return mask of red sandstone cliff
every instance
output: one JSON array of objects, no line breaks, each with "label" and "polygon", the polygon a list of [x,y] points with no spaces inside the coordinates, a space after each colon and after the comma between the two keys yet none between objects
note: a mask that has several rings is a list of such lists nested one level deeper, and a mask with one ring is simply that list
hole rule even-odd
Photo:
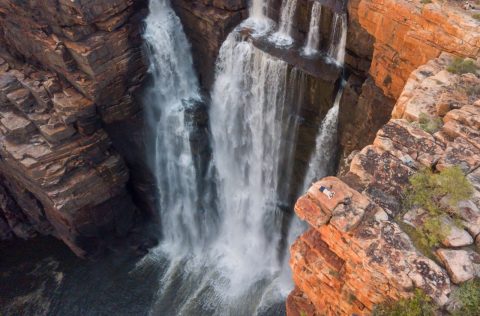
[{"label": "red sandstone cliff", "polygon": [[112,139],[103,127],[126,122],[139,113],[139,106],[134,100],[135,90],[141,85],[146,69],[142,51],[141,22],[146,13],[144,1],[120,0],[72,1],[68,0],[20,1],[0,0],[0,236],[6,238],[15,235],[26,239],[37,233],[54,235],[62,239],[77,255],[85,255],[99,250],[106,234],[112,237],[125,235],[132,225],[135,207],[125,187],[130,174],[125,162],[112,145]]},{"label": "red sandstone cliff", "polygon": [[[358,147],[367,146],[354,155],[342,178],[326,178],[317,183],[296,203],[295,210],[298,216],[308,222],[311,228],[297,240],[291,248],[291,261],[296,287],[287,300],[287,314],[292,315],[368,315],[376,303],[411,295],[413,287],[421,287],[441,305],[447,304],[451,284],[458,284],[478,275],[479,254],[471,250],[471,245],[479,238],[480,194],[478,171],[480,142],[478,138],[480,107],[478,91],[480,84],[479,74],[455,75],[445,71],[454,58],[447,55],[421,66],[445,51],[459,56],[477,58],[480,54],[480,25],[471,15],[444,2],[425,4],[400,0],[384,1],[358,0],[349,2],[349,28],[346,63],[352,72],[341,104],[339,133],[342,150],[347,154]],[[454,229],[436,253],[436,262],[426,258],[415,247],[408,236],[393,219],[401,210],[402,193],[408,182],[408,177],[423,166],[441,169],[453,165],[460,165],[476,189],[473,199],[462,203],[458,212],[466,224],[466,230]],[[442,117],[445,124],[441,130],[432,136],[409,122],[418,120],[420,113]],[[338,193],[332,202],[318,192],[318,185],[332,185]],[[394,109],[391,120],[376,133],[378,128]],[[360,70],[370,63],[369,74],[366,78]],[[371,56],[368,48],[369,42],[373,43]],[[411,223],[413,214],[404,220]]]},{"label": "red sandstone cliff", "polygon": [[[479,241],[480,225],[480,139],[478,134],[480,114],[480,92],[476,90],[480,84],[480,74],[455,75],[445,69],[454,61],[451,55],[443,54],[440,58],[433,60],[412,73],[393,111],[393,118],[378,132],[373,144],[366,147],[354,156],[348,172],[339,179],[331,177],[314,184],[306,194],[298,200],[295,209],[298,216],[309,223],[310,229],[297,240],[291,248],[291,261],[296,287],[287,300],[288,315],[369,315],[375,305],[386,300],[409,296],[414,288],[421,288],[442,306],[448,303],[452,284],[460,284],[479,275],[478,263],[480,256],[471,246]],[[408,183],[408,177],[425,166],[439,170],[454,165],[461,167],[474,187],[475,192],[472,198],[459,204],[458,208],[451,210],[465,222],[465,230],[452,226],[446,238],[435,252],[436,262],[427,258],[417,250],[409,237],[394,220],[402,210],[402,194]],[[443,119],[444,126],[432,136],[411,122],[417,121],[420,113]],[[318,189],[320,185],[331,186],[338,193],[333,200],[328,200]],[[416,214],[409,212],[399,221],[416,226]]]}]

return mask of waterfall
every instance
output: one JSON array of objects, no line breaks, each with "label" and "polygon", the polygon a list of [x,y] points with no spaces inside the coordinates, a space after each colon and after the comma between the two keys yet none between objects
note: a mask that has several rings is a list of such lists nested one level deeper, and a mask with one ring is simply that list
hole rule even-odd
[{"label": "waterfall", "polygon": [[252,3],[250,10],[250,18],[258,20],[264,20],[265,18],[265,12],[267,8],[267,0],[253,0]]},{"label": "waterfall", "polygon": [[313,182],[318,180],[328,175],[333,174],[335,166],[335,160],[337,144],[338,121],[339,107],[342,95],[343,95],[343,82],[336,96],[333,107],[328,112],[326,116],[323,120],[316,138],[316,144],[314,154],[310,160],[306,175],[304,181],[303,192],[307,191]]},{"label": "waterfall", "polygon": [[171,246],[172,251],[177,252],[191,248],[203,239],[203,233],[210,228],[207,220],[199,209],[199,202],[201,198],[198,193],[198,180],[190,142],[190,136],[192,129],[185,115],[192,105],[201,101],[196,75],[193,69],[189,45],[180,21],[171,8],[168,0],[150,0],[150,13],[146,20],[145,37],[150,64],[149,71],[153,80],[151,87],[146,91],[144,100],[147,126],[149,130],[149,145],[152,168],[155,174],[159,197],[158,200],[164,244]]},{"label": "waterfall", "polygon": [[280,20],[278,31],[270,36],[270,40],[277,45],[282,46],[289,46],[293,44],[292,32],[292,28],[295,14],[297,7],[297,0],[283,0],[282,4]]},{"label": "waterfall", "polygon": [[[192,148],[192,135],[195,131],[189,116],[194,105],[202,102],[190,52],[190,48],[179,19],[172,10],[168,0],[151,0],[145,35],[149,55],[152,84],[145,94],[146,121],[149,129],[149,144],[152,167],[155,172],[159,195],[158,202],[163,238],[161,246],[151,252],[140,265],[157,264],[162,273],[155,304],[150,314],[181,315],[257,315],[285,298],[292,285],[285,248],[304,230],[304,224],[297,219],[290,221],[285,209],[291,202],[293,170],[300,119],[299,114],[303,99],[305,74],[259,49],[243,35],[242,29],[249,28],[255,36],[271,28],[271,22],[266,16],[267,9],[266,0],[254,0],[250,11],[251,17],[231,33],[221,47],[216,66],[216,77],[211,93],[209,116],[213,156],[211,177],[216,181],[217,203],[205,208],[205,191]],[[291,25],[296,8],[296,0],[285,0],[282,7],[282,17],[278,33],[291,37]],[[336,115],[329,112],[319,134],[336,131],[334,121]],[[318,136],[316,152],[330,148],[329,138]],[[325,153],[324,160],[314,158],[311,164],[313,169],[319,160],[326,167],[329,153]],[[334,107],[338,113],[338,101]]]},{"label": "waterfall", "polygon": [[264,277],[271,277],[272,273],[279,269],[278,250],[281,234],[282,213],[277,205],[286,197],[279,196],[279,192],[288,192],[290,179],[281,176],[290,173],[288,168],[292,168],[292,149],[286,145],[285,139],[296,132],[297,127],[295,106],[291,110],[292,98],[289,94],[289,88],[299,80],[297,72],[289,71],[288,64],[271,56],[256,48],[249,41],[242,41],[239,33],[234,31],[229,36],[221,48],[217,65],[217,74],[212,96],[210,114],[215,162],[218,172],[218,182],[221,214],[223,221],[217,246],[221,255],[219,261],[230,274],[231,282],[241,287]]},{"label": "waterfall", "polygon": [[339,65],[343,66],[344,61],[345,57],[345,50],[347,38],[347,26],[348,28],[347,19],[347,15],[344,13],[338,14],[340,13],[335,13],[332,25],[332,31],[330,41],[330,46],[328,51],[328,55]]},{"label": "waterfall", "polygon": [[267,2],[270,0],[252,0],[251,6],[249,11],[250,17],[245,21],[241,24],[252,30],[252,36],[262,36],[268,33],[273,28],[275,24],[272,20],[268,18],[266,14],[268,9]]},{"label": "waterfall", "polygon": [[320,43],[320,26],[322,10],[322,6],[320,2],[314,2],[312,8],[309,30],[307,38],[306,43],[302,51],[304,55],[308,56],[315,55],[318,51]]}]

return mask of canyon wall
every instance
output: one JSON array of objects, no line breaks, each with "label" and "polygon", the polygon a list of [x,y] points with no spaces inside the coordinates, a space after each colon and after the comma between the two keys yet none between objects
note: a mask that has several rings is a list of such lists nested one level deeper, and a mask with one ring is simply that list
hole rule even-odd
[{"label": "canyon wall", "polygon": [[373,0],[350,0],[348,4],[349,20],[349,33],[347,46],[346,65],[351,74],[348,80],[340,112],[339,126],[341,153],[345,159],[352,151],[360,149],[372,142],[378,129],[387,122],[396,100],[399,96],[411,72],[428,61],[439,56],[441,52],[448,52],[459,56],[476,58],[479,54],[478,22],[468,13],[446,2],[435,1],[424,5],[418,1],[411,2],[400,0],[379,1]]},{"label": "canyon wall", "polygon": [[192,47],[192,53],[194,57],[194,63],[202,86],[205,90],[209,90],[214,80],[215,63],[221,46],[229,33],[235,27],[244,19],[248,17],[248,4],[246,0],[196,0],[192,1],[186,0],[172,0],[172,5],[175,10],[182,21],[183,26]]},{"label": "canyon wall", "polygon": [[[68,0],[20,1],[0,0],[0,129],[0,235],[2,239],[14,236],[29,238],[37,233],[50,234],[62,239],[77,255],[83,256],[97,252],[106,242],[125,235],[133,225],[137,209],[132,199],[137,197],[135,190],[145,192],[150,184],[132,181],[129,167],[146,170],[145,164],[141,162],[141,110],[134,93],[142,84],[147,68],[142,51],[142,21],[147,13],[145,1],[120,0],[98,1],[82,0],[73,2]],[[143,204],[138,200],[143,212],[148,201]],[[129,155],[118,154],[130,151]]]},{"label": "canyon wall", "polygon": [[[296,287],[287,300],[287,315],[369,315],[376,304],[412,295],[414,288],[421,288],[441,306],[450,309],[456,304],[449,295],[455,286],[478,276],[480,257],[477,251],[480,229],[479,143],[480,93],[480,74],[478,69],[466,74],[454,74],[446,70],[454,61],[454,55],[444,54],[420,67],[411,74],[394,108],[391,120],[379,130],[372,144],[354,154],[349,167],[337,177],[329,177],[317,182],[297,202],[295,209],[298,216],[311,226],[292,246],[290,262]],[[426,167],[440,171],[450,166],[459,166],[473,185],[474,193],[471,199],[459,203],[457,207],[445,206],[463,222],[462,229],[446,218],[448,233],[438,248],[420,252],[413,232],[422,222],[422,212],[411,211],[403,215],[403,193],[409,183],[408,178],[419,170]],[[441,118],[444,125],[432,135],[424,131],[419,123],[420,113],[432,119]],[[472,40],[463,42],[467,49],[470,42],[478,43],[479,36],[478,27],[466,35]],[[320,186],[331,187],[337,194],[330,200],[318,190]],[[376,52],[372,64],[374,70],[380,62],[374,59],[381,55]],[[390,43],[403,40],[395,38],[395,33],[391,33]],[[386,41],[376,39],[375,50]],[[456,9],[443,7],[442,15]],[[372,81],[380,73],[371,71]],[[437,28],[447,28],[445,21]],[[388,16],[383,16],[381,21],[388,21]],[[395,91],[389,91],[390,96],[395,96]],[[468,15],[464,21],[472,21]]]},{"label": "canyon wall", "polygon": [[[446,3],[434,2],[426,5],[414,2],[355,0],[348,3],[349,21],[346,62],[349,77],[341,104],[339,122],[339,140],[344,159],[352,152],[365,146],[360,152],[355,152],[344,163],[340,178],[326,178],[312,186],[306,195],[298,199],[295,209],[298,216],[309,223],[310,229],[298,239],[291,248],[291,261],[296,287],[287,300],[287,314],[292,315],[369,315],[375,305],[386,300],[410,296],[414,287],[422,288],[441,305],[452,305],[448,300],[451,284],[458,284],[478,275],[478,254],[470,248],[478,238],[479,198],[477,153],[479,146],[477,138],[478,124],[478,79],[473,75],[455,76],[445,70],[454,58],[447,55],[420,67],[445,51],[463,57],[479,58],[480,26],[470,15]],[[401,211],[402,193],[408,182],[408,177],[423,166],[434,167],[439,170],[452,165],[460,165],[477,190],[472,200],[463,202],[459,212],[467,224],[465,230],[451,228],[453,232],[436,251],[432,260],[419,252],[414,244],[398,223],[393,220]],[[442,117],[445,123],[441,131],[432,136],[408,122],[418,121],[420,113]],[[331,202],[317,190],[320,185],[333,187],[337,194]],[[418,225],[419,214],[410,214],[406,221]],[[393,109],[393,118],[377,134],[377,130],[390,119]]]}]

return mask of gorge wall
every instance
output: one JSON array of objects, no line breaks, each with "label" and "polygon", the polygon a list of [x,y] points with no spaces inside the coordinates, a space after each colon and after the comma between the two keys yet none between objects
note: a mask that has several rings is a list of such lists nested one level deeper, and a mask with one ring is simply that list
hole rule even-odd
[{"label": "gorge wall", "polygon": [[0,184],[0,235],[3,240],[14,235],[23,238],[29,238],[37,233],[53,235],[61,239],[79,256],[95,253],[108,241],[126,235],[133,224],[137,208],[133,200],[145,211],[149,203],[148,198],[136,199],[151,188],[146,176],[136,183],[128,168],[139,172],[147,170],[141,160],[141,110],[133,95],[143,82],[147,68],[142,52],[142,21],[147,12],[145,1],[118,0],[112,1],[17,1],[1,0],[0,5],[0,158],[1,179]]},{"label": "gorge wall", "polygon": [[346,63],[352,74],[349,78],[341,108],[339,128],[341,149],[344,159],[354,150],[360,149],[372,142],[378,129],[387,122],[396,100],[399,96],[411,72],[428,61],[439,56],[441,52],[449,52],[458,56],[476,58],[479,54],[478,31],[478,22],[468,13],[450,4],[436,1],[428,4],[423,4],[417,1],[411,2],[394,0],[390,1],[374,1],[352,0],[348,2],[349,22]]},{"label": "gorge wall", "polygon": [[[386,300],[411,296],[413,288],[421,288],[439,304],[449,309],[454,304],[448,296],[453,287],[478,275],[478,253],[471,248],[478,236],[479,197],[478,174],[478,154],[479,74],[454,75],[446,70],[456,56],[479,58],[480,24],[467,12],[451,4],[442,2],[426,4],[402,1],[349,1],[350,24],[346,63],[351,73],[342,102],[339,128],[341,149],[347,154],[353,150],[365,146],[360,152],[354,152],[339,173],[339,178],[326,178],[315,184],[297,202],[295,209],[298,216],[309,223],[310,229],[298,239],[291,248],[291,261],[296,287],[287,300],[287,314],[292,315],[369,315],[375,305]],[[424,167],[440,170],[458,164],[476,189],[473,197],[451,212],[459,215],[464,222],[464,230],[452,226],[448,235],[430,259],[418,251],[412,240],[404,231],[405,225],[418,226],[422,214],[407,214],[405,218],[394,220],[402,210],[402,193],[408,184],[408,177]],[[444,124],[440,131],[432,135],[419,128],[418,121],[421,113],[430,117],[441,117]],[[372,55],[363,55],[355,43],[361,37],[363,43],[372,42]],[[337,194],[331,201],[318,191],[320,185],[333,187]],[[388,117],[390,121],[376,133],[375,126]],[[371,57],[368,76],[357,70],[367,65]]]}]

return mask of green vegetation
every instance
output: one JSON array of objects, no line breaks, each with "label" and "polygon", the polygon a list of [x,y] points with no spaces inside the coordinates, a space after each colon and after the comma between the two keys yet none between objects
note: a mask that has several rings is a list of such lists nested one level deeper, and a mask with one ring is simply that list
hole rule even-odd
[{"label": "green vegetation", "polygon": [[413,297],[406,299],[401,299],[397,301],[388,301],[376,306],[373,311],[372,315],[375,316],[434,316],[437,309],[431,298],[426,295],[422,290],[417,289]]},{"label": "green vegetation", "polygon": [[421,0],[420,3],[423,4],[428,4],[432,3],[432,0]]},{"label": "green vegetation", "polygon": [[480,279],[475,279],[466,282],[461,285],[453,294],[456,299],[461,303],[461,307],[452,314],[455,316],[476,316],[480,315]]},{"label": "green vegetation", "polygon": [[421,113],[419,116],[418,126],[425,131],[431,134],[435,133],[441,129],[443,125],[443,122],[441,118],[437,117],[432,117],[425,113]]},{"label": "green vegetation", "polygon": [[472,59],[457,58],[453,59],[455,60],[448,66],[447,70],[452,73],[457,74],[464,74],[471,73],[476,74],[479,69],[479,68]]},{"label": "green vegetation", "polygon": [[437,246],[440,242],[449,232],[447,227],[442,223],[442,217],[449,215],[440,202],[443,197],[447,197],[450,205],[453,207],[457,205],[459,201],[467,199],[473,194],[473,188],[461,169],[456,166],[447,168],[438,173],[434,173],[429,169],[424,169],[413,175],[409,178],[410,187],[406,190],[404,204],[406,212],[415,207],[423,208],[427,213],[426,218],[423,224],[418,230],[417,240],[420,244],[422,248],[429,248]]},{"label": "green vegetation", "polygon": [[477,20],[480,20],[480,14],[476,13],[478,14],[473,14],[472,17]]},{"label": "green vegetation", "polygon": [[307,316],[307,313],[304,311],[300,311],[300,316]]}]

